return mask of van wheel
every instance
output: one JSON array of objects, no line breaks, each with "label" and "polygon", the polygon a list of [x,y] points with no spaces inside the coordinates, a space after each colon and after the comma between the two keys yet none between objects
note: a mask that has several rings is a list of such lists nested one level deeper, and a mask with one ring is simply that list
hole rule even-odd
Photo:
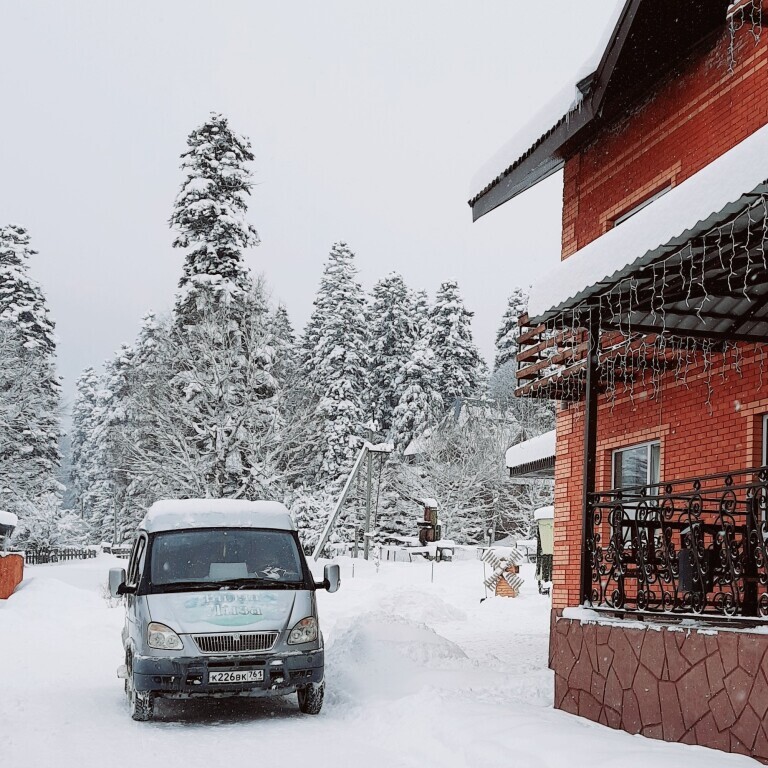
[{"label": "van wheel", "polygon": [[153,718],[154,712],[154,695],[150,692],[138,692],[132,689],[129,701],[130,713],[133,720],[142,722],[149,721]]},{"label": "van wheel", "polygon": [[319,714],[322,708],[324,696],[324,682],[319,684],[312,683],[303,688],[298,689],[297,693],[299,708],[302,713],[313,715]]},{"label": "van wheel", "polygon": [[139,692],[135,690],[133,683],[133,676],[130,661],[130,657],[128,657],[128,675],[125,681],[125,689],[128,699],[129,709],[131,717],[134,721],[146,722],[152,720],[154,713],[154,694],[151,692]]}]

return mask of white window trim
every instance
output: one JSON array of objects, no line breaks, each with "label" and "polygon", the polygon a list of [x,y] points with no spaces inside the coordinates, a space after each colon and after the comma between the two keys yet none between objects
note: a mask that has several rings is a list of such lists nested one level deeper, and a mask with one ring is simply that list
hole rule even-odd
[{"label": "white window trim", "polygon": [[[648,449],[648,457],[646,483],[647,485],[656,484],[661,482],[660,476],[657,480],[653,480],[650,476],[652,467],[651,454],[650,450],[652,446],[659,445],[659,473],[660,475],[661,454],[661,441],[658,439],[648,441],[624,446],[613,449],[611,453],[611,487],[618,490],[621,487],[616,485],[616,456],[618,453],[645,447]],[[764,418],[768,418],[767,413]],[[764,431],[764,441],[765,439],[765,429]]]}]

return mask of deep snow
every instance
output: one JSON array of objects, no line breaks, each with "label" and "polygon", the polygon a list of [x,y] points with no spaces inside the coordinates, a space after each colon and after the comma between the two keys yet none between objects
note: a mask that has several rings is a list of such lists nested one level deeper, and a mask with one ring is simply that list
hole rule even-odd
[{"label": "deep snow", "polygon": [[321,624],[326,637],[328,690],[324,710],[318,717],[300,715],[293,696],[280,700],[243,700],[161,703],[157,722],[135,723],[129,718],[116,669],[121,660],[122,607],[107,603],[104,587],[108,568],[121,561],[105,554],[94,560],[28,568],[23,586],[7,601],[0,601],[0,752],[4,765],[46,766],[229,766],[280,765],[343,766],[471,766],[524,765],[536,768],[584,767],[663,768],[694,764],[699,768],[757,765],[754,761],[696,747],[668,744],[617,732],[551,709],[552,675],[546,666],[549,600],[537,594],[531,565],[522,569],[526,582],[518,599],[491,598],[481,603],[483,567],[479,561],[440,563],[433,568],[427,562],[373,564],[355,560],[341,559],[343,582],[338,594],[319,593]]}]

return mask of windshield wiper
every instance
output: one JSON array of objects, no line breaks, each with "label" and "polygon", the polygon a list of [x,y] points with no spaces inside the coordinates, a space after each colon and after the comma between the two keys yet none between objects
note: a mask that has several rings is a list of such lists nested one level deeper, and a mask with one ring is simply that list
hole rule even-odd
[{"label": "windshield wiper", "polygon": [[184,591],[207,590],[216,589],[219,585],[213,582],[199,581],[191,581],[187,582],[174,582],[163,584],[153,584],[153,591],[172,592]]},{"label": "windshield wiper", "polygon": [[273,589],[290,589],[301,585],[301,582],[290,582],[282,581],[265,577],[246,577],[235,579],[229,579],[225,581],[217,582],[216,586],[220,589],[246,589],[254,587],[267,587]]}]

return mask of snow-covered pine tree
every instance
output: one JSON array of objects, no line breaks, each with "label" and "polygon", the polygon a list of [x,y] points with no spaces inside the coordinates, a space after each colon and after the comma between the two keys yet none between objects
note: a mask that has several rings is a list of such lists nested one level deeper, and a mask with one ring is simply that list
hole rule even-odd
[{"label": "snow-covered pine tree", "polygon": [[30,248],[30,239],[26,230],[16,225],[8,225],[0,228],[0,322],[6,322],[14,328],[25,348],[42,350],[53,355],[55,351],[54,325],[49,316],[44,296],[39,286],[33,281],[28,272],[29,258],[38,253]]},{"label": "snow-covered pine tree", "polygon": [[346,473],[350,470],[362,438],[364,418],[363,397],[367,372],[367,336],[365,316],[365,297],[356,277],[354,254],[344,242],[333,244],[325,267],[311,317],[304,336],[302,374],[316,405],[313,422],[319,442],[313,444],[321,453],[316,464],[317,473],[311,480],[318,487],[342,485]]},{"label": "snow-covered pine tree", "polygon": [[402,393],[393,413],[391,432],[395,449],[399,452],[404,451],[411,441],[421,435],[440,418],[442,411],[442,400],[436,383],[436,365],[433,352],[428,346],[426,339],[420,339],[415,345],[410,358],[399,374],[396,386]]},{"label": "snow-covered pine tree", "polygon": [[26,229],[13,225],[0,227],[0,412],[0,487],[0,508],[14,512],[22,519],[36,499],[51,494],[59,498],[62,488],[56,477],[60,461],[60,432],[59,417],[60,385],[55,368],[55,350],[54,325],[50,318],[43,293],[28,274],[29,256],[34,255]]},{"label": "snow-covered pine tree", "polygon": [[103,385],[94,368],[90,367],[85,369],[76,382],[76,390],[72,410],[71,443],[71,461],[70,480],[74,509],[84,519],[91,519],[92,501],[91,497],[100,468],[100,461],[97,454],[95,437],[99,415],[99,393]]},{"label": "snow-covered pine tree", "polygon": [[243,297],[250,290],[251,278],[242,260],[242,250],[260,243],[256,229],[246,221],[247,199],[252,187],[252,176],[245,163],[253,160],[250,141],[232,131],[226,117],[213,113],[205,122],[191,133],[187,141],[189,149],[181,156],[185,179],[176,200],[170,222],[178,233],[173,247],[188,248],[176,306],[177,319],[183,323],[193,321],[200,302],[210,293],[226,303]]},{"label": "snow-covered pine tree", "polygon": [[506,310],[502,318],[501,325],[496,335],[496,355],[494,363],[494,371],[509,363],[515,363],[519,345],[518,341],[520,334],[520,329],[518,323],[519,317],[527,311],[528,301],[528,295],[521,287],[515,287],[509,298]]},{"label": "snow-covered pine tree", "polygon": [[388,435],[392,427],[393,414],[401,398],[404,382],[403,376],[404,370],[411,358],[419,330],[411,293],[400,274],[392,273],[375,284],[372,293],[372,300],[368,310],[369,352],[369,377],[367,389],[366,406],[368,416],[375,421],[379,432]]},{"label": "snow-covered pine tree", "polygon": [[430,346],[434,353],[438,368],[438,387],[443,400],[444,407],[450,407],[456,398],[466,398],[475,395],[479,387],[485,366],[473,341],[470,321],[473,313],[466,310],[456,281],[447,281],[442,283],[430,314],[431,327],[430,332]]},{"label": "snow-covered pine tree", "polygon": [[432,326],[430,317],[431,309],[427,293],[424,289],[412,293],[412,303],[414,316],[417,328],[417,337],[429,340],[431,336]]},{"label": "snow-covered pine tree", "polygon": [[270,327],[273,339],[274,355],[274,374],[281,388],[293,380],[296,373],[297,363],[297,345],[295,333],[286,308],[280,303],[270,318]]},{"label": "snow-covered pine tree", "polygon": [[501,404],[509,405],[514,396],[514,391],[517,385],[516,374],[516,358],[519,347],[518,341],[520,333],[518,322],[519,317],[527,311],[528,297],[523,289],[516,287],[509,298],[507,307],[502,319],[500,327],[496,335],[496,353],[493,372],[489,379],[488,387],[490,395]]},{"label": "snow-covered pine tree", "polygon": [[93,484],[90,490],[91,514],[90,523],[91,529],[98,540],[121,542],[132,529],[130,517],[126,512],[127,490],[131,480],[128,441],[129,428],[128,415],[135,351],[130,345],[123,344],[106,364],[102,385],[97,397],[97,423],[93,437],[97,466]]}]

